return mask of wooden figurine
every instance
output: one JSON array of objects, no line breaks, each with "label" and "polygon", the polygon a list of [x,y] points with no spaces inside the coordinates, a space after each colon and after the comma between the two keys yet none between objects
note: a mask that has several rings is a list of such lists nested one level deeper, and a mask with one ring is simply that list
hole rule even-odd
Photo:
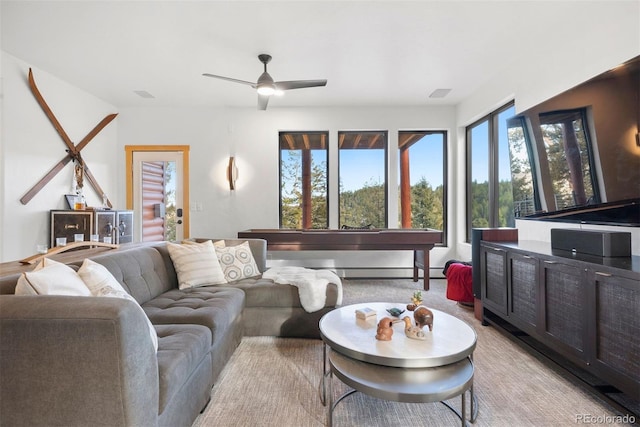
[{"label": "wooden figurine", "polygon": [[394,322],[390,317],[385,317],[380,320],[378,324],[376,336],[375,336],[377,340],[385,341],[389,341],[392,339],[393,331],[392,326]]},{"label": "wooden figurine", "polygon": [[427,308],[423,306],[418,306],[414,311],[414,318],[416,325],[422,329],[426,325],[428,326],[430,331],[432,331],[433,325],[433,312]]},{"label": "wooden figurine", "polygon": [[420,327],[412,325],[410,317],[406,316],[403,319],[405,326],[405,334],[408,338],[421,340],[425,340],[427,337],[426,333]]}]

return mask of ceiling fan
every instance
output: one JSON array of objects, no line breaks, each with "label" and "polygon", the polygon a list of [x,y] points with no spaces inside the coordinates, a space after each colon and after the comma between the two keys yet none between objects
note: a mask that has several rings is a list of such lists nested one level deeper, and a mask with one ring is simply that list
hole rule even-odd
[{"label": "ceiling fan", "polygon": [[271,61],[272,57],[267,54],[261,54],[257,56],[264,66],[264,72],[261,74],[256,83],[251,82],[208,73],[204,73],[203,76],[211,77],[248,85],[257,90],[258,96],[258,110],[266,110],[270,96],[279,92],[295,89],[325,86],[328,80],[303,80],[283,81],[275,82],[267,71],[267,64]]}]

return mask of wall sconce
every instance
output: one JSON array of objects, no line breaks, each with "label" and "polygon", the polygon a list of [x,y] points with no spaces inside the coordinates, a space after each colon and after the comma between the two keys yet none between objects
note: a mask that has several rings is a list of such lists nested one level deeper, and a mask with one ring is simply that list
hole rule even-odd
[{"label": "wall sconce", "polygon": [[238,178],[238,169],[235,160],[233,156],[230,156],[227,171],[227,177],[229,182],[229,186],[230,190],[235,190],[236,186],[236,182]]}]

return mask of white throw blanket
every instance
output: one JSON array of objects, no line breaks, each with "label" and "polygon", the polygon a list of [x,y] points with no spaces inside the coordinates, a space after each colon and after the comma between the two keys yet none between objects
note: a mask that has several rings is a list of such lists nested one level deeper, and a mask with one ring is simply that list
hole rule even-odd
[{"label": "white throw blanket", "polygon": [[289,284],[297,287],[302,307],[308,312],[314,312],[320,310],[325,306],[326,298],[326,288],[328,283],[334,283],[337,287],[337,305],[342,305],[342,284],[340,279],[336,274],[331,271],[325,270],[314,270],[301,267],[290,267],[277,267],[271,268],[263,273],[263,278],[270,279],[279,284]]}]

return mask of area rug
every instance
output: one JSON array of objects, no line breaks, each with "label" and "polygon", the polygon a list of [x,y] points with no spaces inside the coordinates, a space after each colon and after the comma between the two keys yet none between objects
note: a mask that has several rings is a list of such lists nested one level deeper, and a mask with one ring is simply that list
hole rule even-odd
[{"label": "area rug", "polygon": [[[604,402],[591,395],[514,344],[492,327],[483,326],[474,318],[471,310],[445,298],[445,280],[431,280],[431,290],[423,293],[425,305],[452,314],[467,322],[476,330],[478,341],[474,355],[475,371],[474,384],[479,407],[479,414],[474,426],[567,426],[579,424],[587,419],[602,420],[602,424],[617,425],[616,412]],[[316,427],[326,425],[328,409],[320,403],[320,383],[322,375],[322,342],[317,340],[264,337],[245,337],[221,375],[211,394],[211,402],[195,423],[193,427],[234,426]],[[410,404],[383,401],[357,392],[338,404],[334,415],[335,427],[376,426],[460,426],[460,420],[448,409],[440,403]],[[414,291],[420,290],[421,282],[415,283],[410,280],[343,280],[344,303],[396,301],[400,303],[408,303]],[[337,397],[348,389],[334,378],[334,392]],[[460,398],[448,401],[453,407],[460,408]]]}]

